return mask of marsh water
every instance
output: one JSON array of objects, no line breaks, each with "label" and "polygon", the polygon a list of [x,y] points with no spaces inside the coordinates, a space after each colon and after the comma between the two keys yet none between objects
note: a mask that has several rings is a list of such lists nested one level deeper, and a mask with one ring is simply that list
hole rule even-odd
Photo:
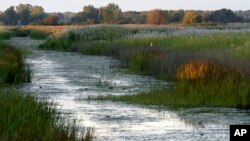
[{"label": "marsh water", "polygon": [[55,103],[60,111],[69,119],[76,119],[85,127],[93,127],[95,131],[95,141],[101,141],[105,140],[116,141],[160,141],[171,140],[175,141],[184,140],[225,140],[229,140],[229,125],[234,124],[250,124],[250,111],[226,108],[195,108],[171,110],[163,107],[139,106],[122,103],[116,103],[109,101],[98,101],[86,100],[89,96],[133,94],[161,87],[169,87],[170,83],[154,79],[153,77],[130,74],[124,70],[119,68],[119,61],[108,57],[96,56],[87,56],[75,53],[70,53],[51,51],[37,50],[36,45],[43,42],[26,38],[13,38],[8,42],[16,47],[28,49],[31,53],[26,57],[26,62],[31,65],[32,73],[32,82],[21,86],[22,90],[32,93],[42,99],[44,98]]}]

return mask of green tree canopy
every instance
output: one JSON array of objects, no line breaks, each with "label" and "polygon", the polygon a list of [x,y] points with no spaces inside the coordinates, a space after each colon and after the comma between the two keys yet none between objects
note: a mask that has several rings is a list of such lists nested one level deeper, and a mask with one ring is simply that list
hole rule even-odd
[{"label": "green tree canopy", "polygon": [[173,10],[169,11],[168,10],[168,14],[169,22],[182,22],[183,18],[185,13],[184,10],[172,11]]},{"label": "green tree canopy", "polygon": [[122,12],[118,5],[111,3],[109,4],[105,7],[103,7],[101,8],[101,12],[103,19],[104,23],[113,24],[117,24],[121,22],[122,14]]},{"label": "green tree canopy", "polygon": [[4,13],[4,23],[7,25],[16,25],[17,23],[17,14],[15,10],[14,6],[12,6],[8,8]]},{"label": "green tree canopy", "polygon": [[43,8],[40,6],[33,6],[31,9],[31,14],[30,12],[31,20],[32,22],[37,24],[41,23],[43,19],[44,19],[46,15]]},{"label": "green tree canopy", "polygon": [[205,19],[207,22],[211,22],[224,23],[235,22],[239,19],[233,11],[228,9],[220,9],[222,10],[217,10],[208,15]]},{"label": "green tree canopy", "polygon": [[20,24],[25,25],[29,24],[31,19],[30,14],[32,7],[30,4],[18,4],[20,5],[16,6],[16,11],[18,16],[18,20],[20,20]]},{"label": "green tree canopy", "polygon": [[85,6],[83,9],[83,13],[84,21],[88,23],[97,23],[99,19],[99,11],[98,9],[93,7],[92,5],[87,5],[89,6]]},{"label": "green tree canopy", "polygon": [[0,13],[0,22],[4,20],[4,14],[1,10]]}]

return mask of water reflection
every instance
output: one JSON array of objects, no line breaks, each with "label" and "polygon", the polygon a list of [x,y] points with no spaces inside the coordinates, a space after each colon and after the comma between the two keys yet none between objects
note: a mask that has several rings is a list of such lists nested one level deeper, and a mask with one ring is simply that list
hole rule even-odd
[{"label": "water reflection", "polygon": [[229,140],[228,132],[229,128],[229,124],[235,124],[246,123],[250,121],[249,111],[238,111],[234,109],[204,108],[181,109],[174,111],[168,109],[151,107],[152,108],[141,106],[129,105],[122,103],[91,101],[81,101],[75,100],[80,97],[82,98],[90,96],[113,94],[117,95],[137,93],[143,91],[148,91],[153,88],[158,87],[166,87],[170,84],[157,80],[151,77],[127,74],[114,68],[114,66],[119,65],[119,61],[107,57],[89,56],[85,56],[73,53],[65,53],[49,51],[33,50],[33,54],[27,56],[26,61],[32,65],[33,72],[32,83],[24,85],[23,90],[33,93],[38,96],[55,102],[60,110],[69,118],[81,120],[82,124],[88,127],[94,127],[97,141],[107,140],[118,141],[126,140],[136,141],[181,140]]}]

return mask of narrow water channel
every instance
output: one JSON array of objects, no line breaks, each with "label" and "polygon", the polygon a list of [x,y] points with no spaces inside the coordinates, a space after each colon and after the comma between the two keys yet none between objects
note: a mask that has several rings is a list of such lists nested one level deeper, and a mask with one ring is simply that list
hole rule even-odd
[{"label": "narrow water channel", "polygon": [[169,86],[167,82],[157,80],[151,77],[129,74],[117,68],[119,61],[108,57],[92,56],[86,56],[74,53],[70,53],[50,51],[46,51],[35,49],[30,49],[38,42],[27,38],[12,38],[9,42],[18,47],[27,48],[33,52],[26,57],[26,62],[31,65],[32,71],[32,82],[21,87],[24,91],[29,92],[41,98],[45,98],[56,103],[59,109],[70,119],[77,119],[86,127],[94,127],[95,131],[96,141],[103,141],[107,140],[112,141],[161,141],[197,140],[225,140],[229,140],[229,124],[246,124],[250,122],[250,110],[241,110],[226,108],[202,108],[180,109],[175,111],[171,111],[165,108],[161,108],[140,106],[130,105],[122,103],[115,103],[108,101],[103,102],[99,101],[78,100],[92,96],[113,94],[111,95],[132,94],[144,91],[148,91],[153,88]]}]

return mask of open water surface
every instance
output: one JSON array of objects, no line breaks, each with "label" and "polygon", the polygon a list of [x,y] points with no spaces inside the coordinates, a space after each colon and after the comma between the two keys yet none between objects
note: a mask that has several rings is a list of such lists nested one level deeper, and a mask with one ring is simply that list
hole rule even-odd
[{"label": "open water surface", "polygon": [[93,101],[81,100],[91,96],[106,95],[110,94],[114,95],[133,94],[159,87],[168,87],[169,83],[157,80],[152,77],[129,74],[122,70],[118,69],[119,61],[108,57],[96,56],[87,56],[75,53],[70,53],[39,50],[34,47],[41,42],[27,38],[12,38],[8,43],[20,48],[25,48],[33,52],[26,57],[26,62],[31,65],[32,73],[32,82],[22,86],[22,89],[35,95],[42,99],[44,98],[55,103],[59,110],[63,112],[66,118],[79,120],[86,127],[94,127],[96,139],[96,141],[102,141],[106,140],[113,141],[168,141],[193,140],[212,141],[219,140],[225,141],[229,140],[229,124],[250,124],[250,111],[227,108],[197,108],[181,109],[174,111],[169,110],[165,108],[138,106],[121,103],[115,103],[108,101]]}]

